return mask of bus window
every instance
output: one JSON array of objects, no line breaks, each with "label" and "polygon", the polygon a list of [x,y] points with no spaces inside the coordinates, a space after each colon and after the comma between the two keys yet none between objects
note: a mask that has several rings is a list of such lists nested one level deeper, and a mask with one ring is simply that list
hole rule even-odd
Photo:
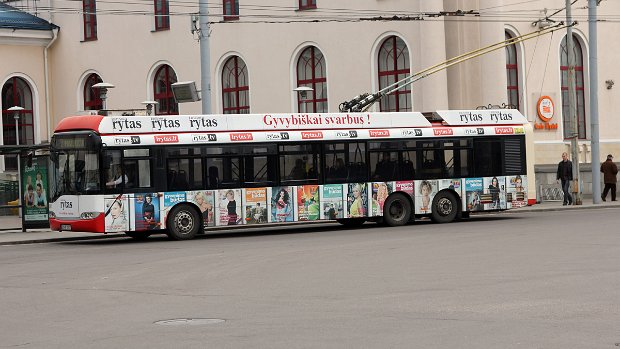
[{"label": "bus window", "polygon": [[326,144],[324,149],[325,155],[325,182],[328,183],[364,182],[368,180],[368,168],[366,162],[366,150],[365,143],[359,142],[353,143],[338,143]]},{"label": "bus window", "polygon": [[241,169],[241,159],[238,157],[219,157],[215,158],[206,158],[207,180],[207,188],[210,189],[231,188],[240,187]]},{"label": "bus window", "polygon": [[417,154],[420,158],[418,160],[420,164],[417,179],[436,179],[445,177],[445,164],[440,146],[439,141],[417,141],[418,150]]},{"label": "bus window", "polygon": [[127,149],[123,151],[123,168],[126,175],[127,181],[125,184],[125,188],[149,188],[152,186],[151,177],[151,170],[150,149]]},{"label": "bus window", "polygon": [[200,156],[201,154],[201,148],[195,147],[185,148],[179,147],[176,147],[172,148],[168,148],[167,151],[169,157],[173,157],[188,156],[186,155],[193,156]]},{"label": "bus window", "polygon": [[371,142],[368,144],[369,150],[369,166],[371,171],[371,175],[370,179],[374,181],[389,181],[399,179],[398,152],[399,145],[398,142]]},{"label": "bus window", "polygon": [[105,159],[107,169],[105,169],[105,181],[108,192],[120,192],[120,190],[123,186],[126,181],[121,164],[121,150],[109,150],[105,152],[106,161]]},{"label": "bus window", "polygon": [[318,161],[320,152],[318,144],[300,144],[298,145],[284,145],[280,146],[279,158],[280,168],[280,177],[282,181],[303,181],[314,182],[318,181],[319,173],[320,174]]},{"label": "bus window", "polygon": [[366,158],[365,143],[358,142],[360,143],[348,143],[348,163],[349,175],[347,179],[348,182],[364,182],[368,180],[368,168],[366,162]]},{"label": "bus window", "polygon": [[446,170],[445,177],[450,178],[467,177],[470,173],[469,164],[471,164],[471,139],[453,139],[455,140],[444,141],[443,144],[444,150],[443,154],[445,163],[445,168]]},{"label": "bus window", "polygon": [[416,141],[410,141],[412,140],[402,142],[402,150],[400,151],[401,155],[399,164],[400,170],[400,180],[408,180],[417,179],[416,174],[416,169],[418,168],[417,159],[416,145],[417,145]]},{"label": "bus window", "polygon": [[347,181],[348,171],[345,162],[346,156],[344,143],[336,143],[334,144],[326,144],[324,149],[325,153],[325,159],[324,163],[325,169],[325,183],[343,183]]},{"label": "bus window", "polygon": [[277,149],[275,145],[261,145],[255,146],[245,147],[244,166],[244,170],[245,174],[244,178],[244,182],[253,185],[270,185],[276,182],[276,165],[277,159],[275,155]]},{"label": "bus window", "polygon": [[168,159],[167,174],[168,190],[179,190],[200,189],[203,187],[202,174],[202,159],[198,158],[183,158],[179,159]]},{"label": "bus window", "polygon": [[498,139],[474,139],[474,171],[473,175],[477,177],[484,177],[499,176],[503,175],[502,166],[502,142]]}]

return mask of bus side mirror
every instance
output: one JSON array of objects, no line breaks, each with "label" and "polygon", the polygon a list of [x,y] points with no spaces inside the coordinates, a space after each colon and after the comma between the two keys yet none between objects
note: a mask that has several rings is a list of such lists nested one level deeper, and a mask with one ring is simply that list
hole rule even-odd
[{"label": "bus side mirror", "polygon": [[50,154],[50,160],[55,163],[57,164],[58,156],[58,152],[56,151],[51,151]]}]

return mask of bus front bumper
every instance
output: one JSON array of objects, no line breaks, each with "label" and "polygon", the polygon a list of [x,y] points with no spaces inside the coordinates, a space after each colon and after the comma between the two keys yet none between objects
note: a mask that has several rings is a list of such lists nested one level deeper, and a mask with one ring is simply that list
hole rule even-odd
[{"label": "bus front bumper", "polygon": [[86,232],[105,233],[105,218],[104,213],[100,213],[99,215],[92,219],[82,219],[72,220],[53,218],[49,218],[50,226],[51,230],[56,231],[71,231]]}]

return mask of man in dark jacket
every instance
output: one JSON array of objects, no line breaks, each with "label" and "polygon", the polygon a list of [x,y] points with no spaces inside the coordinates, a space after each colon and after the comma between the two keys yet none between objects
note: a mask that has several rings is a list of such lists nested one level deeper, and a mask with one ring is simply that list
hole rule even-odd
[{"label": "man in dark jacket", "polygon": [[602,194],[602,200],[605,201],[608,193],[611,189],[611,195],[612,201],[616,201],[616,183],[617,181],[616,176],[618,172],[618,169],[616,165],[613,161],[613,155],[609,154],[606,161],[601,165],[600,170],[604,175],[604,181],[605,185],[604,190]]},{"label": "man in dark jacket", "polygon": [[573,201],[572,196],[569,190],[570,182],[573,178],[572,167],[572,162],[568,159],[568,155],[565,151],[562,155],[562,161],[558,165],[556,179],[561,180],[562,188],[564,195],[564,200],[563,205],[572,205]]}]

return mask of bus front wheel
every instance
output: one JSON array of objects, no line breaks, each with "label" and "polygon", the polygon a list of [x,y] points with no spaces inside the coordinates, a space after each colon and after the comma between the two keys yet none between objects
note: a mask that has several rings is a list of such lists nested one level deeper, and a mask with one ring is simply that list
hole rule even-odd
[{"label": "bus front wheel", "polygon": [[431,218],[434,222],[439,223],[448,223],[453,221],[457,218],[459,207],[457,200],[454,194],[448,191],[444,191],[437,194],[433,200]]},{"label": "bus front wheel", "polygon": [[396,193],[388,197],[388,198],[385,202],[383,210],[383,220],[386,225],[391,226],[402,226],[408,223],[412,215],[412,208],[411,203],[404,195],[399,193]]},{"label": "bus front wheel", "polygon": [[178,205],[173,208],[169,214],[167,222],[168,236],[173,240],[188,240],[194,238],[200,229],[200,221],[199,216],[195,209],[187,205]]}]

